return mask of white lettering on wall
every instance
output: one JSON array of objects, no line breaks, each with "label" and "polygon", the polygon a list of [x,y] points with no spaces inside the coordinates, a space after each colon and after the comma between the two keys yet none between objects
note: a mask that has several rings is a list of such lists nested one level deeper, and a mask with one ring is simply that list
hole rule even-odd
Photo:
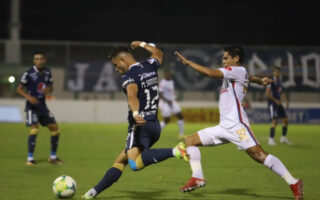
[{"label": "white lettering on wall", "polygon": [[113,91],[117,90],[117,87],[115,83],[113,66],[112,65],[110,62],[107,62],[103,67],[102,71],[101,72],[97,82],[93,89],[95,91],[101,92],[102,91]]},{"label": "white lettering on wall", "polygon": [[[260,59],[256,53],[253,53],[251,59],[250,58],[248,62],[249,70],[249,74],[252,75],[258,74],[264,72],[262,71],[266,71],[268,68],[266,64]],[[265,87],[257,84],[250,84],[250,86],[257,88],[263,88]]]},{"label": "white lettering on wall", "polygon": [[89,63],[75,63],[75,67],[77,72],[76,73],[76,80],[68,80],[67,84],[68,88],[72,91],[82,91],[84,88],[84,79],[85,73],[88,67],[89,67]]},{"label": "white lettering on wall", "polygon": [[294,77],[294,59],[292,53],[288,52],[287,51],[288,61],[288,80],[285,82],[283,82],[283,86],[286,88],[293,86],[297,86],[296,85]]},{"label": "white lettering on wall", "polygon": [[[303,85],[315,88],[320,88],[320,55],[315,53],[310,53],[310,54],[302,56],[301,55],[302,71],[303,78],[302,85]],[[308,61],[312,61],[313,60],[315,64],[315,81],[310,79],[309,78],[308,68],[309,66]]]}]

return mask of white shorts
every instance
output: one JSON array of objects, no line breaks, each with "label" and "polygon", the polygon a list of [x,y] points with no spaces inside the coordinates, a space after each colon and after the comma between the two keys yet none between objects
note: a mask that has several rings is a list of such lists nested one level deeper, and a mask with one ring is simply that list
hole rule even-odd
[{"label": "white shorts", "polygon": [[164,101],[160,99],[159,103],[159,107],[161,111],[162,116],[165,117],[169,117],[174,114],[177,114],[181,112],[181,108],[177,102],[178,101],[173,100],[171,106],[165,101]]},{"label": "white shorts", "polygon": [[240,123],[235,126],[231,128],[227,129],[219,125],[212,127],[206,128],[199,131],[198,130],[198,134],[203,145],[204,146],[214,145],[213,146],[224,144],[231,142],[237,146],[239,150],[245,150],[249,148],[259,144],[249,127],[243,124]]}]

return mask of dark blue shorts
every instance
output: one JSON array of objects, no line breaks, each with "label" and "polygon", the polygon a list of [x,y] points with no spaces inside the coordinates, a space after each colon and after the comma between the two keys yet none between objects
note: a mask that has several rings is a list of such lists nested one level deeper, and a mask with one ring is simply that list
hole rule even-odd
[{"label": "dark blue shorts", "polygon": [[271,121],[272,119],[283,118],[287,117],[286,111],[285,110],[283,106],[281,105],[269,104],[268,107],[270,117]]},{"label": "dark blue shorts", "polygon": [[28,109],[27,107],[25,111],[26,113],[26,125],[29,126],[34,125],[39,123],[43,126],[47,126],[49,124],[56,124],[56,121],[53,115],[48,109],[47,107],[38,108],[34,108],[30,107]]},{"label": "dark blue shorts", "polygon": [[147,121],[145,125],[143,126],[129,126],[128,129],[128,134],[126,144],[126,151],[134,147],[138,147],[144,149],[148,149],[154,144],[157,142],[160,136],[161,129],[160,124],[158,120],[153,120],[151,121]]}]

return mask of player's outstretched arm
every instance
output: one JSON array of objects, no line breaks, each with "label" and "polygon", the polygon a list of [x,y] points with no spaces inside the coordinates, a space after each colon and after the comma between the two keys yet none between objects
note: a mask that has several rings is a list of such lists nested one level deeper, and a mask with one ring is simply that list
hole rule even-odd
[{"label": "player's outstretched arm", "polygon": [[145,42],[141,41],[132,41],[131,43],[131,47],[132,49],[136,49],[138,47],[144,48],[146,50],[151,53],[151,56],[149,57],[156,58],[159,62],[161,65],[163,58],[163,53],[159,48],[152,46]]},{"label": "player's outstretched arm", "polygon": [[261,78],[253,75],[249,75],[249,81],[257,84],[266,86],[271,83],[273,82],[273,80],[267,77],[265,77]]},{"label": "player's outstretched arm", "polygon": [[127,91],[128,103],[131,110],[133,114],[133,116],[135,120],[138,125],[144,125],[146,122],[143,117],[142,118],[139,114],[139,100],[137,96],[138,92],[138,88],[137,84],[129,84],[126,89]]},{"label": "player's outstretched arm", "polygon": [[187,59],[183,56],[177,51],[174,51],[175,55],[178,57],[179,61],[185,65],[187,65],[191,67],[200,73],[211,78],[216,78],[223,79],[224,77],[223,73],[219,70],[214,70],[204,66],[198,64],[191,61]]}]

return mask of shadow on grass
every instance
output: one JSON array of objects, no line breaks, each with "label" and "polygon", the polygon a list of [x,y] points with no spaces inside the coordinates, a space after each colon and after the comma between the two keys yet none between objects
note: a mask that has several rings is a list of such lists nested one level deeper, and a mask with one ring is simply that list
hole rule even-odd
[{"label": "shadow on grass", "polygon": [[[146,191],[139,190],[141,191],[126,191],[128,190],[118,191],[120,192],[118,193],[122,195],[113,195],[107,197],[103,197],[101,198],[97,197],[97,200],[99,199],[103,200],[112,199],[123,199],[121,198],[128,199],[140,199],[138,200],[144,199],[153,200],[158,199],[166,193],[167,193],[167,190],[163,190],[159,189],[160,190],[155,189],[151,189],[147,191],[145,190]],[[174,200],[177,198],[168,199],[167,197],[166,200]]]},{"label": "shadow on grass", "polygon": [[241,189],[228,189],[216,192],[214,192],[212,193],[219,194],[227,194],[232,195],[243,196],[254,197],[256,199],[260,198],[269,199],[291,199],[294,197],[288,197],[272,195],[273,194],[267,195],[263,195],[254,193],[249,191],[249,189],[244,189],[245,188]]}]

